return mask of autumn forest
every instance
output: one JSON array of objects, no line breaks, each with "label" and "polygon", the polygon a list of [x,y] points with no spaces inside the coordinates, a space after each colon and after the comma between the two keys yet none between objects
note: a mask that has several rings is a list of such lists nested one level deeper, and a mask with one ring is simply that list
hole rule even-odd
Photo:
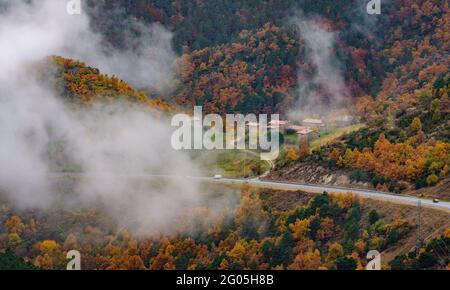
[{"label": "autumn forest", "polygon": [[[373,249],[382,254],[381,270],[450,270],[450,97],[450,5],[445,0],[383,0],[381,14],[368,15],[365,0],[289,0],[189,1],[139,0],[83,1],[81,15],[68,15],[55,0],[35,1],[0,1],[0,62],[6,65],[0,76],[0,269],[66,270],[69,250],[81,252],[81,269],[106,270],[364,270],[370,261],[366,254]],[[278,158],[269,162],[257,158],[258,150],[219,152],[176,152],[170,148],[170,118],[177,113],[192,113],[194,106],[202,106],[204,114],[278,114],[287,127],[279,131],[281,147]],[[321,190],[295,189],[291,185],[315,185]],[[351,190],[365,191],[362,195]]]}]

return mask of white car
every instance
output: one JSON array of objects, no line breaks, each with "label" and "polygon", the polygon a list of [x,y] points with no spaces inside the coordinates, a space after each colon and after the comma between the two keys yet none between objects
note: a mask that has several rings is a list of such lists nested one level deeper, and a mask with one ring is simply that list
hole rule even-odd
[{"label": "white car", "polygon": [[215,174],[213,178],[216,179],[222,179],[222,175],[216,174],[216,176]]},{"label": "white car", "polygon": [[433,203],[439,203],[439,199],[433,199]]}]

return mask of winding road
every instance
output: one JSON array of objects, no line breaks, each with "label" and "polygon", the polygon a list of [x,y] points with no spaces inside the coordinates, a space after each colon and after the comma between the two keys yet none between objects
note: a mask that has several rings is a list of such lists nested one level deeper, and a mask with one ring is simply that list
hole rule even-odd
[{"label": "winding road", "polygon": [[216,179],[209,177],[189,177],[206,181],[210,181],[218,183],[231,184],[245,184],[265,188],[291,190],[299,190],[311,193],[323,193],[324,191],[336,193],[346,193],[351,192],[364,198],[370,198],[392,202],[418,206],[420,200],[421,206],[433,208],[446,211],[450,213],[450,202],[441,201],[437,203],[433,202],[433,200],[403,195],[394,194],[383,192],[361,189],[347,188],[343,187],[295,183],[278,181],[258,180],[249,180],[226,178]]},{"label": "winding road", "polygon": [[[363,198],[371,198],[384,201],[410,205],[414,206],[418,206],[420,200],[421,206],[432,208],[450,213],[450,202],[441,201],[436,203],[432,200],[410,196],[395,194],[364,189],[358,189],[333,186],[309,184],[302,184],[289,182],[252,179],[218,178],[211,177],[189,176],[158,175],[156,174],[144,174],[134,175],[125,175],[122,177],[145,178],[188,179],[221,184],[250,185],[257,187],[272,189],[289,190],[299,190],[311,193],[323,193],[324,191],[336,193],[346,193],[351,192]],[[84,173],[53,173],[48,175],[50,178],[71,177],[81,177],[92,176],[92,174]],[[96,174],[98,177],[107,176],[110,174]],[[117,174],[113,174],[115,178],[121,178]]]}]

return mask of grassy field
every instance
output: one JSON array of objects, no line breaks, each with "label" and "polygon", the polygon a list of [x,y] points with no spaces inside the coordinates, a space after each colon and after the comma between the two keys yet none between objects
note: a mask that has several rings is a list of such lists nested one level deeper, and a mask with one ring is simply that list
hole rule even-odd
[{"label": "grassy field", "polygon": [[255,177],[259,176],[268,170],[270,165],[266,162],[261,160],[259,154],[243,150],[216,150],[212,151],[204,151],[195,158],[197,162],[201,165],[203,174],[210,176],[217,174],[221,174],[225,177],[236,178],[242,178]]},{"label": "grassy field", "polygon": [[262,174],[270,168],[267,162],[261,161],[259,155],[255,155],[244,151],[236,150],[230,150],[222,152],[218,155],[218,166],[224,171],[224,175],[228,177],[254,177],[258,176]]},{"label": "grassy field", "polygon": [[299,141],[298,143],[298,138],[297,134],[284,134],[284,138],[286,146],[287,145],[298,145]]},{"label": "grassy field", "polygon": [[321,134],[321,137],[317,139],[310,142],[310,147],[313,149],[325,145],[331,141],[344,135],[360,129],[364,127],[366,125],[362,124],[355,124],[350,126],[339,128],[338,128],[327,133],[325,133]]}]

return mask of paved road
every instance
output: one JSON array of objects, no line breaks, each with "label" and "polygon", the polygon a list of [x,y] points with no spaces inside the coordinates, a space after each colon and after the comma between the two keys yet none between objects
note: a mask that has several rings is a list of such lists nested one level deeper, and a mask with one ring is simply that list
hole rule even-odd
[{"label": "paved road", "polygon": [[[337,193],[344,193],[351,192],[359,196],[366,198],[371,198],[391,202],[407,204],[417,206],[420,200],[422,206],[433,208],[449,212],[450,214],[450,202],[439,201],[441,202],[435,204],[432,200],[402,195],[392,194],[383,192],[361,189],[355,189],[342,187],[307,184],[301,184],[288,182],[248,179],[240,179],[224,178],[216,179],[212,177],[180,176],[145,174],[140,174],[136,175],[125,175],[122,177],[145,178],[156,178],[185,179],[190,179],[208,182],[224,184],[246,184],[265,188],[291,190],[299,190],[312,193],[321,193],[325,191]],[[53,173],[48,176],[52,178],[59,177],[78,177],[93,176],[93,174],[81,173]],[[107,177],[110,174],[96,174],[94,175],[100,178],[103,176]],[[114,174],[115,179],[121,177]]]},{"label": "paved road", "polygon": [[[347,188],[343,187],[328,186],[307,184],[299,184],[295,183],[274,181],[248,180],[234,179],[225,178],[214,181],[220,183],[243,184],[247,184],[266,188],[281,189],[300,190],[313,193],[321,193],[325,191],[337,193],[346,193],[351,192],[362,197],[407,204],[417,206],[420,200],[422,206],[430,207],[450,212],[450,202],[439,201],[439,203],[435,203],[431,200],[409,196],[393,194],[369,190]],[[212,178],[205,178],[210,180]]]}]

